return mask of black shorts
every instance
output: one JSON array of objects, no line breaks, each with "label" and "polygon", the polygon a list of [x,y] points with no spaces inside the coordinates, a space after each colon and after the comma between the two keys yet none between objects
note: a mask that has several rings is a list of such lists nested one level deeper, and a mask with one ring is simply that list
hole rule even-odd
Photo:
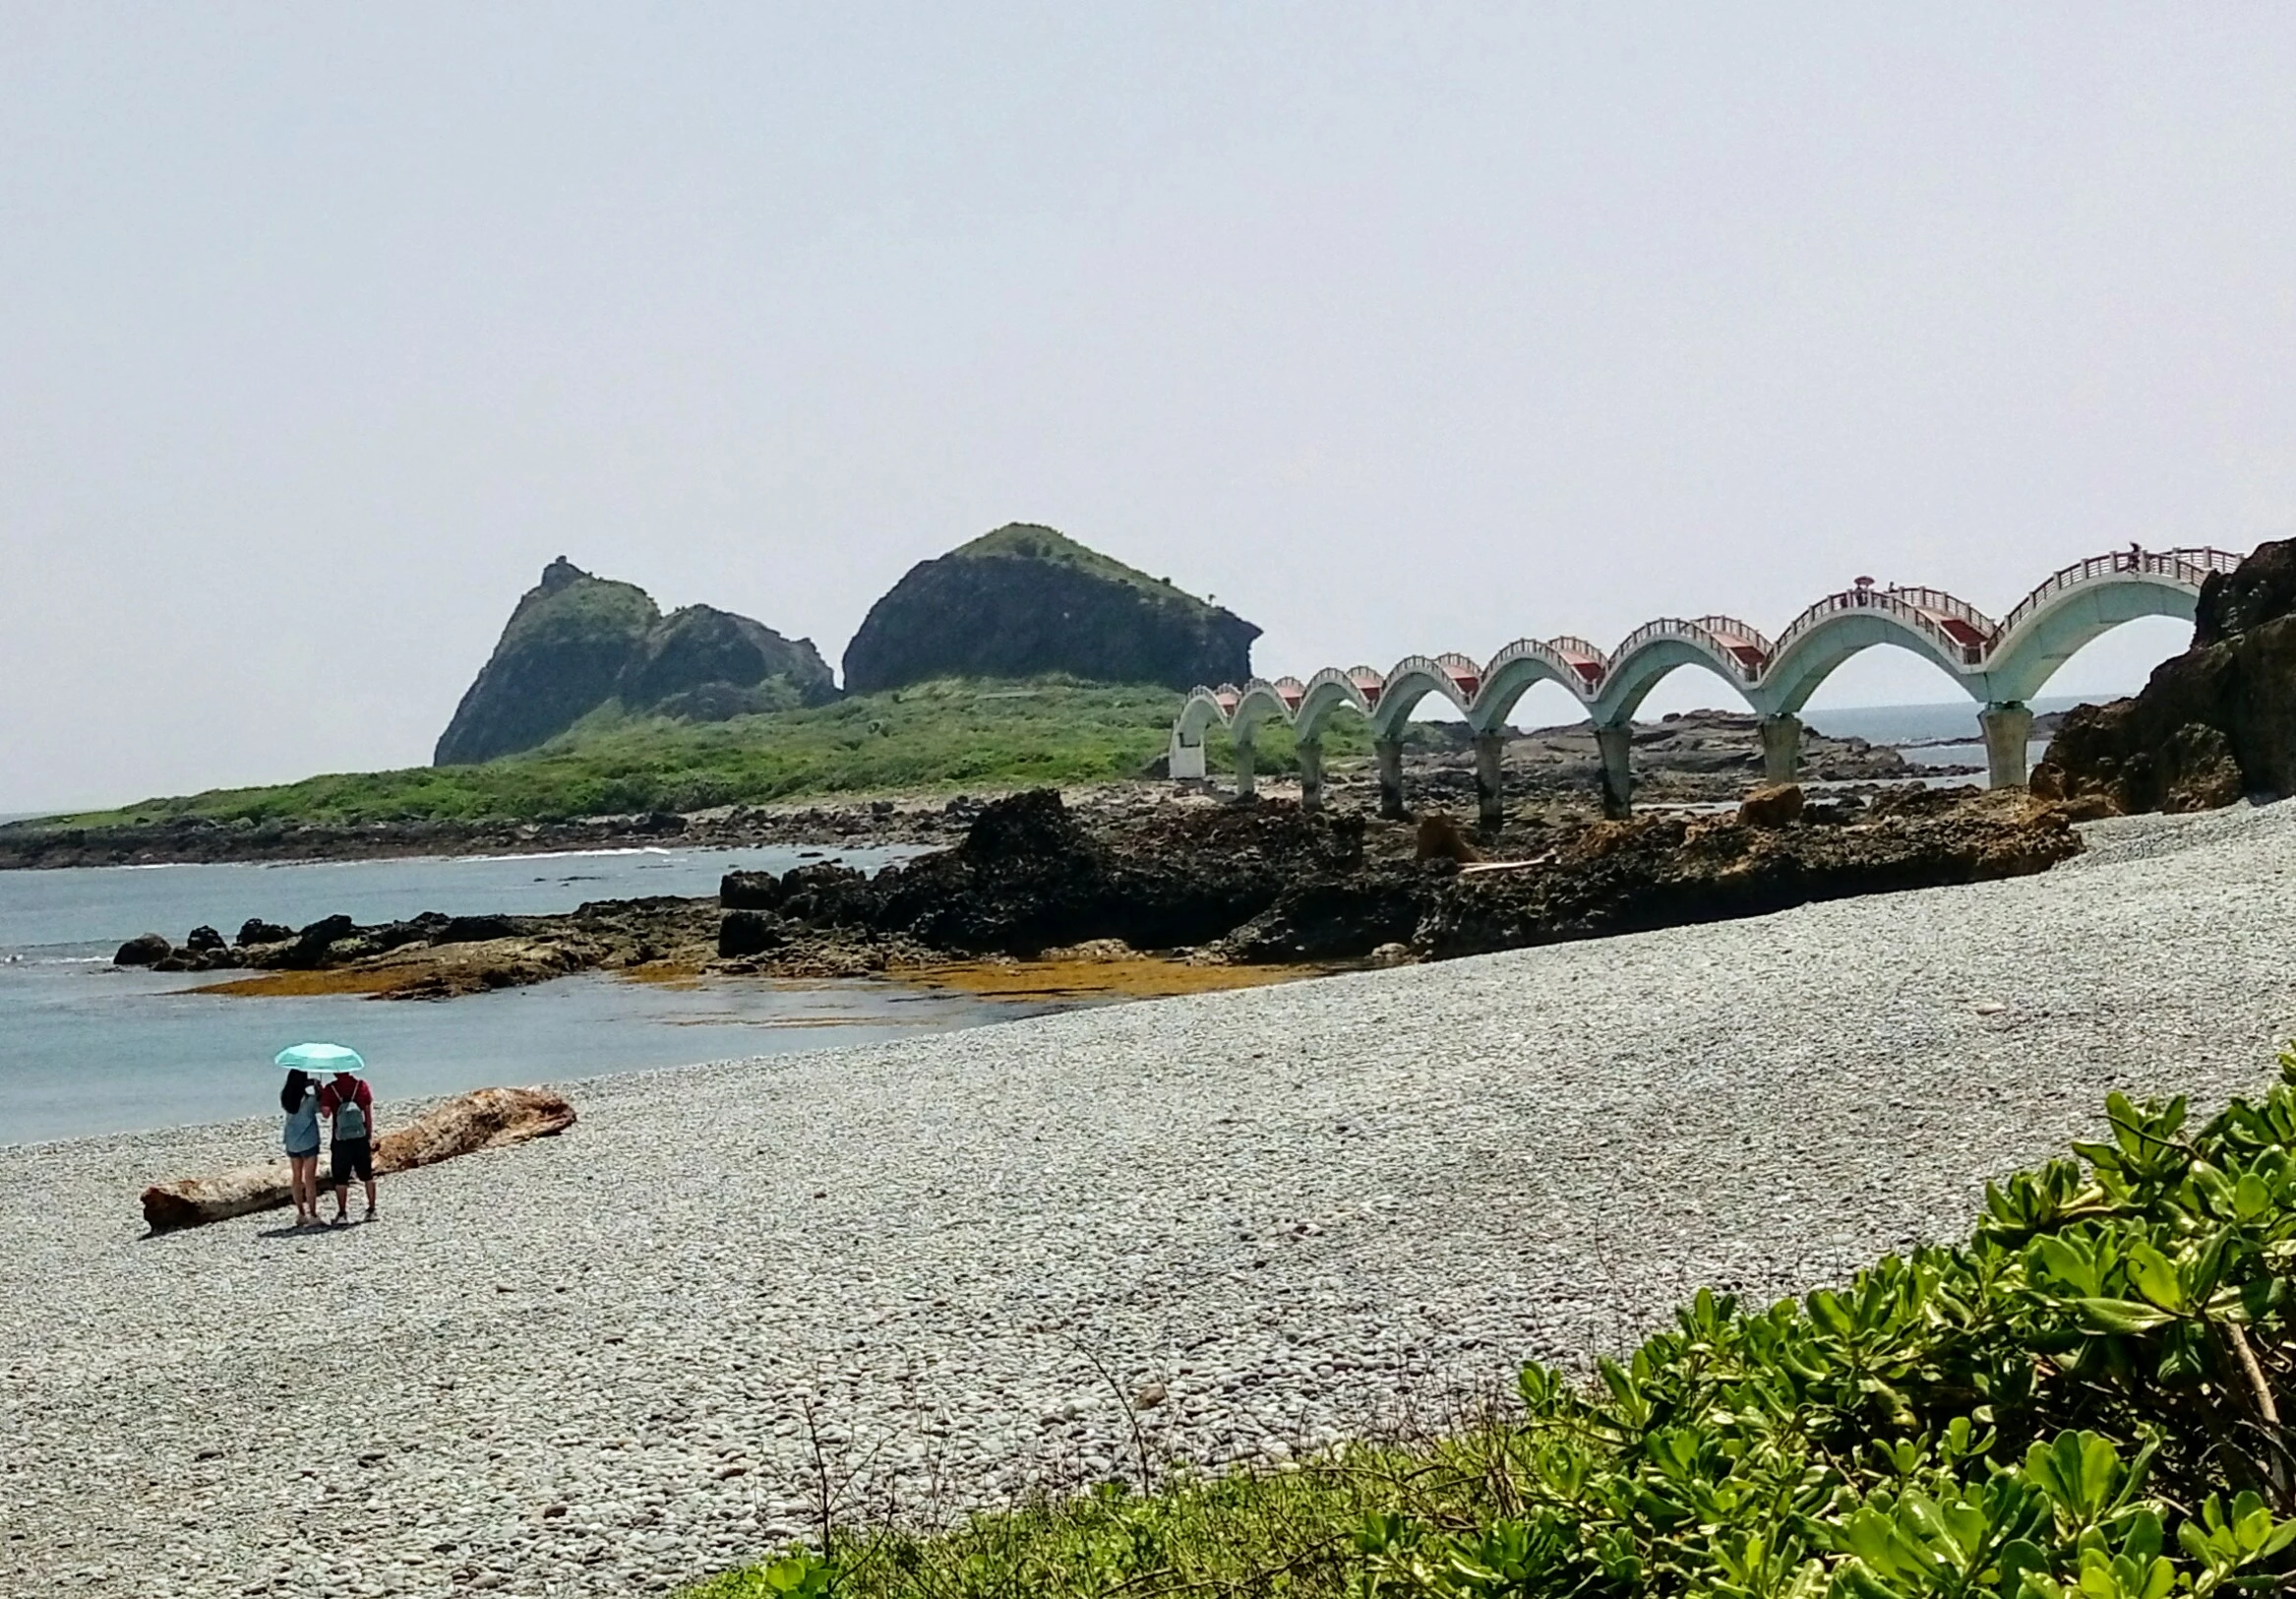
[{"label": "black shorts", "polygon": [[338,1186],[346,1184],[354,1176],[363,1181],[371,1181],[373,1177],[371,1140],[367,1138],[349,1139],[336,1138],[331,1145],[332,1182]]}]

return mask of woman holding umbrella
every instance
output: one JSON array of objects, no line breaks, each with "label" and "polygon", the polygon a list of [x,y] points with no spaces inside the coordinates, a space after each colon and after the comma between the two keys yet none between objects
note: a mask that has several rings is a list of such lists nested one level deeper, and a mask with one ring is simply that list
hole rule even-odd
[{"label": "woman holding umbrella", "polygon": [[320,1089],[311,1073],[292,1059],[297,1052],[289,1049],[275,1059],[287,1072],[279,1096],[284,1115],[283,1141],[290,1165],[291,1190],[296,1208],[296,1227],[320,1225],[316,1173],[320,1144],[319,1113]]}]

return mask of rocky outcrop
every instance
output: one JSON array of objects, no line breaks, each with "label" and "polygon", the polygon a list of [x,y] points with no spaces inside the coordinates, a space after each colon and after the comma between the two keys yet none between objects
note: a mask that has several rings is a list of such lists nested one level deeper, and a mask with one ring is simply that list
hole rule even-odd
[{"label": "rocky outcrop", "polygon": [[435,765],[472,764],[535,746],[564,731],[613,695],[616,683],[661,617],[652,599],[635,585],[597,579],[561,557],[547,566],[537,585],[521,597],[494,651],[461,700],[434,754]]},{"label": "rocky outcrop", "polygon": [[[1145,950],[1206,945],[1227,960],[1285,962],[1356,959],[1396,942],[1426,957],[1438,957],[1773,911],[1810,900],[2037,873],[2083,848],[2063,816],[1929,789],[1867,807],[1852,800],[1798,811],[1782,796],[1754,822],[1660,818],[1576,829],[1534,859],[1463,864],[1455,854],[1365,856],[1362,818],[1302,811],[1288,802],[1193,809],[1113,834],[1086,826],[1050,791],[1011,797],[984,810],[962,847],[869,879],[809,868],[782,878],[777,910],[728,909],[720,941],[737,946],[827,927],[957,953],[1024,955],[1108,939]],[[768,897],[752,880],[727,885],[746,905]],[[1397,830],[1391,845],[1417,847],[1415,834]]]},{"label": "rocky outcrop", "polygon": [[1851,794],[1800,806],[1779,794],[1753,818],[1662,816],[1583,827],[1529,826],[1492,838],[1493,860],[1464,860],[1464,838],[1420,858],[1417,829],[1285,803],[1161,805],[1116,818],[1081,816],[1047,789],[979,806],[960,844],[870,876],[827,860],[773,874],[729,872],[716,898],[662,897],[587,904],[565,916],[422,916],[370,928],[332,917],[272,944],[172,953],[169,969],[253,968],[260,972],[202,992],[250,995],[367,994],[377,998],[443,998],[593,970],[827,977],[921,969],[963,956],[1039,958],[1091,947],[1185,953],[1192,963],[1287,963],[1438,957],[1769,912],[1816,899],[1988,880],[2044,870],[2083,847],[2062,807],[2033,813],[2022,794],[1918,789],[1866,801]]},{"label": "rocky outcrop", "polygon": [[546,568],[537,586],[522,596],[492,655],[464,696],[435,752],[435,765],[470,764],[534,747],[563,732],[612,699],[631,710],[708,720],[828,700],[836,693],[831,671],[809,640],[789,640],[758,622],[701,604],[663,616],[647,593],[634,585],[593,577],[561,557]]},{"label": "rocky outcrop", "polygon": [[1799,820],[1805,809],[1805,793],[1797,783],[1786,783],[1758,789],[1746,796],[1738,808],[1737,819],[1740,825],[1750,828],[1772,828],[1787,826]]},{"label": "rocky outcrop", "polygon": [[114,956],[114,964],[121,967],[155,966],[169,959],[173,953],[173,946],[162,935],[148,932],[127,940],[117,950]]},{"label": "rocky outcrop", "polygon": [[[562,1096],[537,1088],[485,1088],[450,1099],[406,1127],[382,1135],[374,1148],[374,1166],[378,1176],[399,1173],[473,1152],[502,1148],[564,1132],[576,1122],[575,1110]],[[292,1200],[288,1167],[282,1162],[202,1178],[187,1178],[148,1187],[140,1198],[145,1220],[153,1232],[172,1231],[288,1205]]]},{"label": "rocky outcrop", "polygon": [[939,677],[1013,678],[1058,673],[1095,681],[1161,684],[1175,689],[1249,678],[1250,645],[1262,630],[1226,610],[1097,553],[1048,527],[1012,523],[913,569],[873,606],[843,656],[847,691],[865,694]]},{"label": "rocky outcrop", "polygon": [[1455,876],[1436,896],[1411,940],[1420,954],[1438,958],[1761,914],[1814,901],[2035,874],[2081,852],[2082,840],[2060,814],[1981,814],[1963,809],[1944,814],[1886,815],[1853,825],[1796,822],[1689,821],[1677,816],[1593,824],[1543,870]]},{"label": "rocky outcrop", "polygon": [[735,714],[823,703],[836,695],[831,671],[809,640],[791,641],[753,619],[697,603],[673,613],[648,633],[616,682],[615,695],[626,707],[697,720],[724,720]]},{"label": "rocky outcrop", "polygon": [[2261,545],[2232,573],[2210,575],[2200,595],[2192,646],[2156,668],[2138,697],[2070,710],[2030,780],[2036,797],[2081,801],[2121,813],[2202,810],[2231,804],[2247,793],[2296,793],[2296,539]]}]

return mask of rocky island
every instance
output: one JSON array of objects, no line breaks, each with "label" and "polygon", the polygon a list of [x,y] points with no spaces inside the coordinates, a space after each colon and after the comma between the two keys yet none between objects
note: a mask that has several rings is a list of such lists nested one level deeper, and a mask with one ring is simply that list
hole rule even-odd
[{"label": "rocky island", "polygon": [[560,556],[514,608],[493,654],[466,692],[436,748],[435,765],[475,764],[540,746],[612,702],[625,711],[718,722],[745,713],[821,703],[836,694],[832,674],[810,640],[791,640],[749,618],[697,603],[664,616],[649,595],[634,585],[594,577]]},{"label": "rocky island", "polygon": [[1016,679],[1056,672],[1103,682],[1156,684],[1183,692],[1198,682],[1245,681],[1250,675],[1250,646],[1262,630],[1231,612],[1104,555],[1048,526],[1012,523],[915,568],[872,606],[843,656],[847,691],[870,693],[941,677]]}]

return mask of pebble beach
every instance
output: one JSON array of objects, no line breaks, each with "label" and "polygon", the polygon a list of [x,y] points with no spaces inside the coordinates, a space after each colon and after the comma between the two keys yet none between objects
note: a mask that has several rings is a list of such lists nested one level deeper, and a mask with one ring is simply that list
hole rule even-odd
[{"label": "pebble beach", "polygon": [[[385,1180],[380,1223],[295,1235],[280,1212],[151,1239],[135,1205],[145,1183],[270,1158],[276,1119],[0,1149],[0,1593],[160,1595],[658,1594],[807,1534],[826,1476],[840,1514],[937,1513],[1189,1462],[1277,1464],[1349,1434],[1456,1416],[1532,1357],[1575,1366],[1625,1346],[1700,1284],[1766,1299],[1834,1279],[1884,1251],[1964,1234],[1986,1182],[2092,1130],[2105,1092],[2189,1092],[2205,1105],[2271,1080],[2274,1049],[2296,1029],[2296,804],[2089,825],[2089,853],[2041,877],[1807,906],[1775,916],[1016,1021],[945,1036],[569,1083],[581,1123],[565,1137]],[[404,1110],[378,1076],[380,1123]]]}]

